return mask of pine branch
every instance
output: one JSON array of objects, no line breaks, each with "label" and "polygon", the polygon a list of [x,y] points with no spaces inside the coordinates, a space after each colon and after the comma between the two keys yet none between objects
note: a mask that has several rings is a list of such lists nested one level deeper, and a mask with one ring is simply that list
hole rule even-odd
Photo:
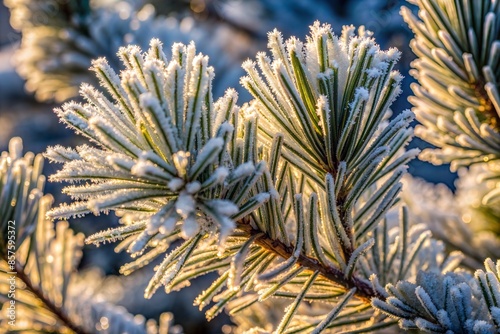
[{"label": "pine branch", "polygon": [[[148,299],[162,286],[168,292],[187,287],[194,278],[216,271],[217,279],[194,300],[210,321],[226,307],[233,316],[277,296],[291,303],[276,303],[278,318],[271,324],[276,333],[332,330],[362,332],[390,327],[398,320],[401,329],[443,333],[490,333],[500,326],[500,264],[486,259],[484,269],[473,274],[457,268],[463,257],[460,252],[445,252],[441,242],[432,238],[428,226],[411,223],[409,210],[399,205],[400,181],[417,150],[404,151],[412,136],[412,112],[405,111],[390,119],[390,105],[399,94],[402,77],[394,68],[399,56],[398,50],[382,51],[364,28],[345,27],[339,37],[327,26],[315,22],[305,44],[295,37],[285,41],[277,30],[269,34],[270,57],[263,53],[242,65],[248,74],[240,81],[255,99],[240,109],[233,89],[215,102],[212,95],[213,70],[205,56],[196,53],[195,45],[173,44],[169,58],[156,38],[145,53],[137,46],[122,47],[111,65],[103,57],[94,61],[92,69],[106,93],[84,84],[80,90],[85,103],[67,103],[57,112],[62,121],[93,143],[75,148],[51,147],[45,156],[64,165],[50,180],[76,183],[63,189],[74,200],[49,211],[53,219],[116,211],[123,225],[88,237],[87,243],[121,242],[116,249],[129,251],[135,259],[120,269],[125,275],[164,255],[146,289]],[[418,56],[413,73],[422,86],[414,85],[413,105],[421,124],[416,133],[440,148],[421,154],[436,163],[452,162],[452,169],[477,163],[472,173],[486,162],[488,168],[477,173],[482,181],[498,182],[500,151],[500,94],[498,90],[498,1],[411,0],[422,10],[419,20],[405,8],[402,13],[416,34],[413,49]],[[56,234],[44,216],[51,200],[42,194],[41,157],[21,156],[20,140],[11,141],[10,153],[0,155],[0,214],[2,267],[10,263],[5,251],[13,244],[7,238],[10,218],[19,221],[18,277],[27,287],[23,293],[25,304],[48,314],[53,328],[89,333],[102,313],[116,315],[116,332],[145,331],[109,305],[96,306],[95,300],[80,296],[73,269],[80,252],[81,238],[72,234],[65,222],[57,224]],[[497,184],[482,192],[480,209],[495,220],[500,190]],[[460,234],[445,236],[436,228],[436,235],[477,260],[484,254],[461,245]],[[94,48],[82,42],[78,32],[73,30],[77,52]],[[58,33],[68,20],[53,25],[55,34],[43,41],[61,41]],[[101,36],[89,24],[87,37]],[[119,76],[113,69],[119,60],[124,69]],[[62,286],[53,285],[47,276],[57,277]],[[466,205],[457,211],[466,221]],[[150,29],[153,20],[139,28]],[[460,225],[447,221],[449,229]],[[86,59],[71,59],[81,65]],[[171,243],[183,239],[174,249]]]},{"label": "pine branch", "polygon": [[384,302],[376,298],[372,302],[373,306],[393,317],[400,318],[400,328],[408,330],[420,330],[433,333],[452,331],[456,333],[493,333],[499,328],[498,297],[500,285],[499,278],[500,261],[495,265],[489,258],[485,262],[486,271],[477,270],[474,277],[470,274],[465,272],[448,273],[441,275],[430,272],[421,272],[417,278],[416,284],[406,281],[400,281],[395,286],[388,284],[386,289],[390,297]]},{"label": "pine branch", "polygon": [[[3,303],[3,311],[11,313],[11,306],[15,309],[15,319],[4,317],[0,320],[1,326],[9,330],[57,332],[93,333],[98,326],[103,326],[110,333],[148,333],[160,329],[165,330],[171,327],[169,323],[157,325],[148,323],[147,328],[145,323],[134,320],[132,315],[99,298],[96,287],[103,281],[101,277],[93,277],[93,284],[78,282],[79,276],[75,269],[81,256],[83,241],[82,235],[75,235],[69,228],[67,222],[59,222],[55,227],[45,216],[52,202],[52,196],[42,194],[45,178],[41,173],[44,159],[39,155],[35,157],[31,152],[22,156],[22,141],[18,138],[13,138],[9,144],[9,152],[0,153],[0,242],[0,277],[0,299]],[[24,288],[13,289],[16,284]]]},{"label": "pine branch", "polygon": [[411,73],[420,83],[412,85],[415,96],[409,98],[414,107],[417,118],[422,124],[416,127],[417,135],[437,147],[437,149],[425,149],[420,157],[435,164],[450,163],[452,170],[475,163],[494,162],[499,159],[500,138],[498,134],[500,117],[498,85],[498,63],[497,59],[498,47],[498,3],[490,1],[455,1],[451,3],[441,0],[418,0],[411,2],[419,7],[419,18],[415,17],[408,8],[402,7],[402,16],[416,35],[410,46],[418,58],[413,64],[414,69]]},{"label": "pine branch", "polygon": [[77,334],[81,334],[92,333],[87,331],[83,328],[73,322],[65,313],[62,309],[54,304],[52,300],[46,298],[44,292],[36,286],[32,284],[30,277],[24,271],[24,267],[20,263],[16,261],[15,268],[16,276],[26,285],[27,289],[35,295],[43,304],[47,309],[51,312],[68,328],[72,331]]},{"label": "pine branch", "polygon": [[[119,77],[104,59],[96,60],[92,69],[113,100],[88,86],[81,87],[86,104],[68,103],[56,112],[67,125],[93,141],[97,146],[79,146],[76,150],[59,147],[50,148],[45,156],[65,166],[50,179],[78,183],[64,189],[75,201],[50,211],[51,217],[60,218],[114,210],[120,215],[123,226],[99,233],[87,239],[88,244],[122,240],[119,249],[126,249],[137,259],[120,269],[125,275],[143,266],[159,255],[166,253],[145,291],[148,298],[163,285],[167,292],[186,287],[193,278],[217,271],[220,275],[194,302],[202,308],[214,302],[205,314],[210,320],[232,302],[239,312],[274,295],[294,299],[283,313],[275,330],[284,332],[297,324],[295,320],[305,302],[321,301],[337,305],[338,309],[323,311],[329,323],[310,321],[311,329],[342,325],[340,310],[360,310],[370,313],[369,302],[374,296],[385,300],[387,294],[380,284],[414,277],[420,264],[439,272],[453,266],[438,261],[439,251],[430,250],[429,234],[420,229],[409,231],[407,213],[403,210],[400,226],[389,233],[384,219],[397,201],[406,165],[418,152],[403,150],[413,135],[409,125],[413,118],[408,110],[388,121],[390,105],[400,91],[401,76],[392,70],[399,55],[396,50],[382,51],[362,28],[356,37],[353,27],[346,27],[341,36],[335,36],[329,26],[316,23],[306,44],[294,38],[284,43],[279,32],[270,33],[271,60],[259,53],[257,63],[266,81],[251,62],[244,64],[249,75],[241,80],[256,99],[240,110],[236,105],[236,94],[231,90],[214,104],[211,91],[213,72],[204,56],[195,54],[194,45],[173,44],[173,58],[168,61],[158,40],[152,40],[150,48],[145,54],[136,46],[121,48],[119,55],[126,69]],[[374,325],[365,314],[353,322],[362,322],[367,330]],[[186,240],[173,250],[169,243],[179,238]],[[393,324],[382,315],[379,319],[385,327]],[[395,271],[388,263],[400,263]]]}]

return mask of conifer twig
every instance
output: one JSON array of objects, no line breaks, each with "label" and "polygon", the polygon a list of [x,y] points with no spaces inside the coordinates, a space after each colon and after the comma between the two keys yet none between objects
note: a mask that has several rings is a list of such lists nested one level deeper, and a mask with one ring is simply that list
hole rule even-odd
[{"label": "conifer twig", "polygon": [[27,289],[33,293],[44,305],[47,309],[57,317],[64,325],[77,334],[92,334],[77,324],[73,323],[69,317],[65,314],[64,310],[56,306],[50,299],[46,298],[43,292],[39,288],[32,284],[30,277],[24,272],[24,267],[20,263],[16,261],[15,268],[16,272],[16,276],[26,285]]}]

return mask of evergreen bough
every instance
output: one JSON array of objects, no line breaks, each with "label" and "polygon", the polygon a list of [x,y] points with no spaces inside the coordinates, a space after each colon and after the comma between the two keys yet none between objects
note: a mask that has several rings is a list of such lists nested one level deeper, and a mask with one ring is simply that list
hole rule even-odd
[{"label": "evergreen bough", "polygon": [[163,314],[159,324],[152,320],[145,321],[143,317],[135,317],[122,308],[107,302],[105,293],[100,293],[99,289],[104,280],[98,275],[88,276],[74,271],[82,256],[83,235],[73,233],[66,221],[61,221],[55,224],[45,217],[53,202],[52,195],[43,194],[45,178],[41,173],[44,157],[28,152],[23,156],[21,138],[13,138],[10,142],[8,152],[2,152],[0,159],[0,227],[1,231],[0,246],[0,300],[3,304],[0,327],[10,332],[51,333],[93,333],[97,330],[104,333],[155,333],[167,331],[180,333],[180,329],[171,325],[171,314]]},{"label": "evergreen bough", "polygon": [[[85,104],[67,103],[57,113],[66,124],[97,144],[73,149],[56,146],[46,151],[47,158],[65,165],[51,180],[77,182],[63,189],[76,201],[53,209],[49,214],[53,219],[115,210],[124,226],[90,236],[86,242],[97,243],[120,240],[119,249],[127,249],[136,259],[121,269],[125,275],[143,266],[156,257],[165,254],[145,292],[148,298],[162,285],[168,292],[187,286],[192,278],[216,271],[220,277],[194,300],[202,308],[211,305],[205,314],[210,320],[229,304],[232,315],[276,295],[293,299],[274,328],[277,332],[311,330],[318,332],[328,328],[362,326],[366,330],[391,326],[395,321],[374,311],[369,304],[372,297],[385,297],[383,285],[393,280],[415,278],[417,266],[427,266],[438,272],[452,269],[457,261],[428,249],[432,244],[429,234],[410,227],[405,209],[398,226],[391,229],[383,219],[396,202],[401,188],[400,179],[417,150],[403,151],[412,134],[409,124],[413,118],[408,110],[389,120],[389,107],[400,92],[401,74],[392,70],[400,54],[395,50],[381,51],[368,32],[345,26],[342,36],[335,36],[329,26],[315,23],[305,44],[294,38],[284,42],[279,31],[270,32],[269,43],[272,59],[259,52],[256,62],[246,61],[243,66],[248,74],[241,82],[256,99],[239,109],[235,91],[229,89],[224,97],[214,102],[211,90],[212,69],[203,55],[197,55],[193,45],[174,44],[168,60],[158,40],[152,40],[149,51],[143,52],[136,46],[121,48],[119,55],[126,69],[118,76],[104,59],[94,60],[93,69],[112,100],[88,85],[81,86]],[[323,308],[324,319],[320,320],[298,310],[305,302],[320,303],[338,305],[330,310]],[[358,320],[350,323],[340,316],[345,309],[362,313]],[[186,240],[173,250],[168,247],[179,238]],[[393,238],[382,237],[390,228]],[[399,263],[397,271],[389,263]]]},{"label": "evergreen bough", "polygon": [[[123,225],[88,237],[86,243],[120,242],[116,250],[127,250],[134,259],[120,270],[126,275],[163,256],[144,294],[148,299],[161,286],[168,292],[189,286],[193,278],[215,272],[215,280],[194,300],[210,321],[225,308],[238,326],[234,331],[286,333],[355,332],[414,330],[432,333],[494,333],[500,329],[500,263],[485,257],[497,256],[498,202],[499,96],[496,77],[498,65],[498,1],[413,0],[419,9],[419,20],[407,8],[401,11],[417,37],[411,44],[417,56],[412,74],[418,79],[411,101],[420,124],[415,132],[438,148],[423,151],[419,156],[435,163],[451,163],[452,170],[462,167],[456,195],[405,176],[403,194],[401,181],[409,163],[419,152],[405,149],[412,136],[413,113],[407,110],[391,116],[390,105],[400,93],[401,75],[393,69],[400,55],[397,50],[382,51],[367,30],[346,26],[338,37],[328,25],[314,24],[305,43],[294,37],[285,41],[277,30],[268,34],[270,55],[262,53],[242,65],[248,74],[240,81],[254,99],[238,107],[237,94],[232,88],[216,101],[212,94],[213,69],[205,56],[196,53],[195,45],[174,44],[168,57],[159,39],[152,39],[147,52],[136,46],[121,47],[118,54],[124,70],[117,74],[104,57],[93,61],[92,68],[105,92],[86,84],[81,86],[82,103],[70,102],[55,111],[65,124],[90,140],[74,149],[57,146],[47,149],[46,158],[64,165],[50,180],[73,182],[62,190],[74,199],[47,212],[51,201],[41,195],[40,157],[21,157],[18,139],[12,140],[11,154],[3,153],[0,165],[0,204],[4,251],[8,244],[8,220],[17,220],[20,246],[15,267],[33,305],[41,306],[59,324],[51,330],[86,331],[79,326],[98,321],[89,315],[85,323],[79,317],[87,311],[72,307],[71,266],[80,243],[63,222],[58,222],[55,236],[45,214],[54,219],[115,211]],[[109,325],[115,330],[128,325],[127,316],[119,313]],[[61,277],[61,286],[46,287],[48,270]],[[108,318],[116,315],[111,306],[103,308]],[[477,201],[466,199],[472,188]],[[1,253],[5,266],[9,264],[8,254]],[[471,248],[486,240],[484,249]],[[480,181],[489,181],[485,187],[477,187]],[[31,326],[40,326],[36,315]],[[57,243],[69,246],[50,248]]]}]

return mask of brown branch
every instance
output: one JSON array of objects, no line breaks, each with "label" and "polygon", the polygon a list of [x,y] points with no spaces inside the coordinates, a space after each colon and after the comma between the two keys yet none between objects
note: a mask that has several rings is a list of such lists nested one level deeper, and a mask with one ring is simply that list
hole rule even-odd
[{"label": "brown branch", "polygon": [[92,334],[73,322],[64,312],[62,309],[57,306],[49,299],[45,296],[43,292],[36,286],[34,286],[31,280],[28,275],[24,271],[23,266],[18,262],[16,262],[15,267],[17,274],[17,276],[36,297],[44,304],[47,309],[51,312],[68,328],[72,331],[77,334]]},{"label": "brown branch", "polygon": [[[301,266],[313,272],[318,271],[322,276],[335,284],[348,290],[356,287],[355,297],[367,303],[370,303],[372,298],[376,297],[385,301],[385,297],[377,293],[373,289],[370,284],[354,276],[349,279],[346,279],[343,272],[339,268],[333,267],[328,267],[323,265],[317,260],[300,253],[297,263]],[[257,238],[255,242],[257,244],[268,251],[272,252],[286,260],[291,257],[294,251],[293,246],[288,246],[281,242],[282,241],[272,239],[269,235],[265,234]],[[236,223],[237,227],[250,237],[256,234],[262,233],[262,231],[253,229],[248,220],[244,219]]]}]

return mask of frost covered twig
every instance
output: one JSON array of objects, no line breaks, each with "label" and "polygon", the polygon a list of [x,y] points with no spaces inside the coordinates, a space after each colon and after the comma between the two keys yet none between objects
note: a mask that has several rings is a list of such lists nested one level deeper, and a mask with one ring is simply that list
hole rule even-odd
[{"label": "frost covered twig", "polygon": [[[398,278],[409,278],[415,271],[416,259],[425,240],[408,239],[392,256],[387,250],[390,240],[377,240],[372,236],[397,199],[400,188],[399,180],[416,151],[403,152],[413,132],[407,127],[413,118],[410,112],[404,112],[389,121],[389,106],[399,93],[401,76],[392,69],[398,57],[397,50],[383,52],[362,28],[357,36],[351,26],[337,38],[328,26],[316,23],[306,45],[294,38],[284,44],[278,31],[271,33],[269,45],[274,58],[272,62],[263,54],[258,55],[258,65],[267,82],[263,81],[252,62],[244,63],[249,75],[241,80],[256,99],[239,111],[232,89],[214,104],[211,91],[213,72],[202,55],[195,55],[194,45],[173,44],[171,61],[167,59],[158,40],[153,40],[147,53],[134,46],[121,49],[119,55],[126,68],[119,77],[103,59],[95,60],[93,68],[112,100],[85,84],[81,90],[86,104],[67,103],[57,113],[65,123],[94,142],[97,146],[80,146],[76,150],[59,147],[50,148],[46,154],[51,160],[63,163],[63,169],[52,176],[53,180],[80,183],[64,188],[76,201],[52,210],[50,216],[58,218],[116,210],[124,226],[91,236],[86,241],[94,243],[123,240],[117,249],[127,249],[137,259],[121,268],[122,273],[127,274],[143,266],[159,255],[166,253],[144,293],[148,298],[162,285],[168,292],[187,286],[192,278],[217,270],[220,277],[194,301],[202,308],[215,301],[206,314],[210,320],[231,302],[234,314],[282,292],[294,300],[284,313],[275,330],[283,332],[292,325],[300,307],[305,302],[319,299],[339,305],[339,310],[326,311],[328,322],[310,322],[318,331],[333,325],[341,309],[368,305],[373,296],[384,298],[383,290],[372,275],[385,275],[392,268],[364,260],[364,273],[358,266],[362,258],[381,255],[402,261]],[[168,252],[170,243],[182,236],[186,241]],[[369,317],[362,321],[366,329],[381,325],[368,322]],[[383,248],[374,253],[369,250],[382,242]],[[401,233],[409,230],[403,217],[404,222]],[[394,322],[382,319],[385,327]]]},{"label": "frost covered twig", "polygon": [[[56,226],[44,217],[52,202],[52,196],[43,194],[44,177],[41,173],[43,159],[41,155],[35,156],[31,153],[22,156],[22,142],[18,137],[10,141],[10,151],[1,153],[0,162],[0,227],[2,231],[0,261],[0,299],[3,304],[0,324],[6,331],[30,331],[72,333],[94,333],[96,329],[104,333],[155,333],[159,328],[151,322],[138,321],[129,313],[101,299],[92,293],[96,289],[87,283],[82,282],[75,270],[81,256],[83,238],[81,234],[75,235],[68,227],[68,222],[58,222]],[[170,325],[164,322],[161,329],[166,330]],[[14,322],[12,316],[12,305],[15,311]]]},{"label": "frost covered twig", "polygon": [[418,58],[413,64],[414,69],[411,74],[420,82],[412,86],[415,96],[410,98],[417,118],[423,124],[416,128],[417,135],[439,148],[423,150],[421,157],[436,164],[451,163],[453,169],[475,163],[498,159],[500,150],[499,120],[500,104],[497,81],[499,43],[496,39],[499,31],[498,18],[498,1],[475,1],[417,0],[412,2],[419,7],[419,19],[414,16],[408,8],[402,8],[402,15],[415,34],[415,38],[411,43],[412,49]]}]

